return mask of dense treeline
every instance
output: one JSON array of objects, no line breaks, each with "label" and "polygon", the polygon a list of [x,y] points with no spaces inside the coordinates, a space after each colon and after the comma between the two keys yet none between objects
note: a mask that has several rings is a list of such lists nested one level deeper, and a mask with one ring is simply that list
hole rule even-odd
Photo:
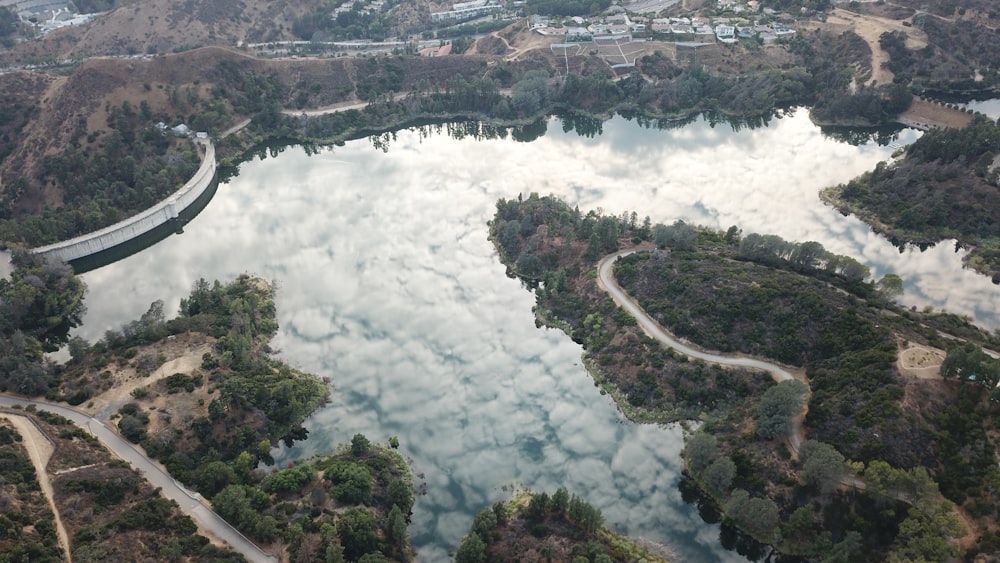
[{"label": "dense treeline", "polygon": [[463,539],[455,554],[455,563],[478,563],[520,560],[538,553],[550,560],[596,563],[609,563],[613,561],[665,561],[658,556],[605,528],[601,512],[576,495],[572,495],[563,487],[551,495],[544,492],[522,495],[510,502],[498,502],[479,513],[475,518],[470,531]]},{"label": "dense treeline", "polygon": [[[510,122],[533,120],[556,111],[597,115],[607,115],[617,110],[630,109],[644,115],[677,118],[708,110],[744,117],[771,115],[775,108],[810,102],[815,96],[814,80],[805,69],[797,68],[781,71],[762,71],[747,77],[728,77],[711,74],[698,64],[679,67],[659,53],[642,59],[643,72],[659,79],[653,84],[637,71],[618,81],[606,68],[596,66],[579,73],[571,72],[562,80],[555,80],[547,70],[538,69],[519,72],[501,62],[484,77],[455,76],[438,84],[422,81],[415,83],[401,100],[390,96],[404,92],[402,83],[403,67],[391,58],[372,58],[367,63],[367,72],[357,85],[358,96],[371,102],[364,110],[341,112],[312,118],[281,116],[277,104],[271,104],[255,119],[254,126],[272,136],[305,140],[337,141],[427,118],[463,117]],[[510,94],[500,93],[504,87],[510,87]]]},{"label": "dense treeline", "polygon": [[331,17],[331,3],[321,3],[315,10],[296,19],[292,25],[292,33],[298,38],[308,41],[340,41],[360,39],[375,41],[383,41],[398,31],[399,22],[393,17],[392,10],[399,4],[399,0],[388,0],[377,10],[360,2],[354,3],[349,10],[337,12],[335,17]]},{"label": "dense treeline", "polygon": [[66,264],[45,262],[36,256],[16,251],[12,257],[14,271],[9,279],[0,279],[0,391],[21,393],[29,396],[50,395],[58,384],[58,376],[53,366],[44,360],[43,353],[54,351],[69,340],[69,330],[79,325],[85,310],[83,299],[86,289],[82,282]]},{"label": "dense treeline", "polygon": [[1000,224],[996,221],[1000,208],[995,194],[1000,181],[1000,168],[993,167],[993,160],[1000,152],[1000,127],[990,120],[977,118],[967,127],[960,129],[938,129],[928,132],[906,149],[906,158],[891,165],[879,163],[875,169],[843,185],[824,191],[823,197],[842,211],[856,213],[879,230],[904,243],[934,243],[950,237],[974,249],[966,260],[976,269],[1000,279],[1000,252],[993,241],[1000,237]]},{"label": "dense treeline", "polygon": [[818,122],[875,125],[890,121],[908,108],[912,100],[912,94],[903,84],[851,87],[855,68],[870,69],[870,49],[858,35],[847,33],[839,37],[821,36],[808,40],[798,35],[791,43],[790,51],[801,58],[812,87],[811,115]]},{"label": "dense treeline", "polygon": [[608,8],[611,4],[611,0],[528,0],[525,7],[526,13],[553,16],[577,16],[597,14]]}]

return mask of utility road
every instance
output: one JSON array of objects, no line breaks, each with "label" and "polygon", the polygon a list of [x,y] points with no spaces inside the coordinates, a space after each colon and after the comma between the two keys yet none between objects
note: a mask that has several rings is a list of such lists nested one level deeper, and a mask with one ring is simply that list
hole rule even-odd
[{"label": "utility road", "polygon": [[[705,351],[683,342],[667,331],[646,313],[642,307],[623,291],[613,276],[613,265],[618,258],[634,253],[635,249],[618,252],[604,257],[598,265],[598,285],[611,296],[615,302],[635,318],[638,324],[648,336],[675,350],[693,358],[722,365],[757,369],[769,372],[775,381],[779,382],[798,378],[794,377],[790,371],[776,364],[750,357],[734,355],[727,356]],[[794,418],[793,431],[789,439],[790,446],[797,453],[803,438],[802,416]]]},{"label": "utility road", "polygon": [[65,406],[4,395],[0,395],[0,406],[7,407],[34,405],[37,409],[55,413],[68,419],[78,426],[88,431],[115,454],[141,472],[154,487],[159,487],[166,498],[173,500],[180,506],[181,511],[191,517],[203,532],[224,542],[252,562],[267,563],[277,562],[276,558],[264,552],[214,512],[202,501],[200,496],[188,490],[170,476],[160,467],[131,444],[98,420],[76,410]]}]

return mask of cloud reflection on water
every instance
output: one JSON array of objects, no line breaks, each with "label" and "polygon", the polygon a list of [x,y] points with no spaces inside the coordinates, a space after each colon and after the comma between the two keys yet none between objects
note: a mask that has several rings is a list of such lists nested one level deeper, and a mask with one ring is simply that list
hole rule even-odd
[{"label": "cloud reflection on water", "polygon": [[848,146],[823,137],[802,111],[765,129],[733,131],[701,122],[673,131],[644,130],[619,118],[605,124],[603,136],[588,140],[550,125],[548,135],[534,142],[456,140],[401,131],[386,155],[361,140],[311,158],[295,147],[274,158],[248,163],[186,230],[131,258],[86,275],[89,313],[80,334],[91,340],[144,312],[150,301],[164,296],[171,311],[198,277],[225,279],[246,271],[279,280],[279,331],[274,344],[291,364],[333,379],[333,402],[308,420],[311,437],[285,456],[323,453],[360,431],[381,442],[395,434],[428,485],[428,494],[418,499],[411,533],[424,561],[441,561],[468,528],[473,514],[502,496],[501,486],[518,481],[541,491],[566,486],[603,510],[607,521],[633,533],[669,542],[693,561],[740,560],[718,545],[718,527],[703,525],[694,508],[683,503],[677,488],[681,431],[626,424],[579,365],[581,349],[560,332],[534,328],[530,294],[505,276],[485,233],[497,199],[534,191],[557,194],[585,211],[599,207],[610,213],[637,210],[657,221],[684,220],[723,229],[734,223],[748,232],[776,233],[789,240],[817,240],[833,252],[853,255],[880,273],[896,271],[908,282],[906,300],[978,315],[997,310],[998,291],[984,278],[959,270],[956,255],[943,248],[901,254],[861,223],[823,206],[815,195],[820,188],[848,180],[888,156],[889,148]]}]

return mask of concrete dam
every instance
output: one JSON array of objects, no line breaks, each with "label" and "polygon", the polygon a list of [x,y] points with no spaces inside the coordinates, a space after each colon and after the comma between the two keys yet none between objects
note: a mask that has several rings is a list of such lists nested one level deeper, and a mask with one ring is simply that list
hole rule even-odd
[{"label": "concrete dam", "polygon": [[57,258],[67,263],[111,249],[140,237],[172,221],[177,220],[180,214],[199,199],[213,183],[217,166],[214,146],[210,140],[197,140],[206,149],[201,165],[193,177],[178,190],[156,205],[122,221],[99,230],[53,244],[33,249],[32,252],[38,255]]}]

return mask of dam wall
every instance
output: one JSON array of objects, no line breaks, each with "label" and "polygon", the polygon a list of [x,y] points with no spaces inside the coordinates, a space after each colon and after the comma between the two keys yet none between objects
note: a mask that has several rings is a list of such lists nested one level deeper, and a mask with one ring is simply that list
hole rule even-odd
[{"label": "dam wall", "polygon": [[205,148],[205,154],[200,167],[191,179],[169,197],[150,208],[124,220],[99,230],[64,241],[49,245],[32,249],[33,253],[46,257],[54,257],[68,263],[112,248],[128,242],[178,218],[181,213],[195,202],[213,183],[217,166],[214,146],[210,140],[198,140]]}]

